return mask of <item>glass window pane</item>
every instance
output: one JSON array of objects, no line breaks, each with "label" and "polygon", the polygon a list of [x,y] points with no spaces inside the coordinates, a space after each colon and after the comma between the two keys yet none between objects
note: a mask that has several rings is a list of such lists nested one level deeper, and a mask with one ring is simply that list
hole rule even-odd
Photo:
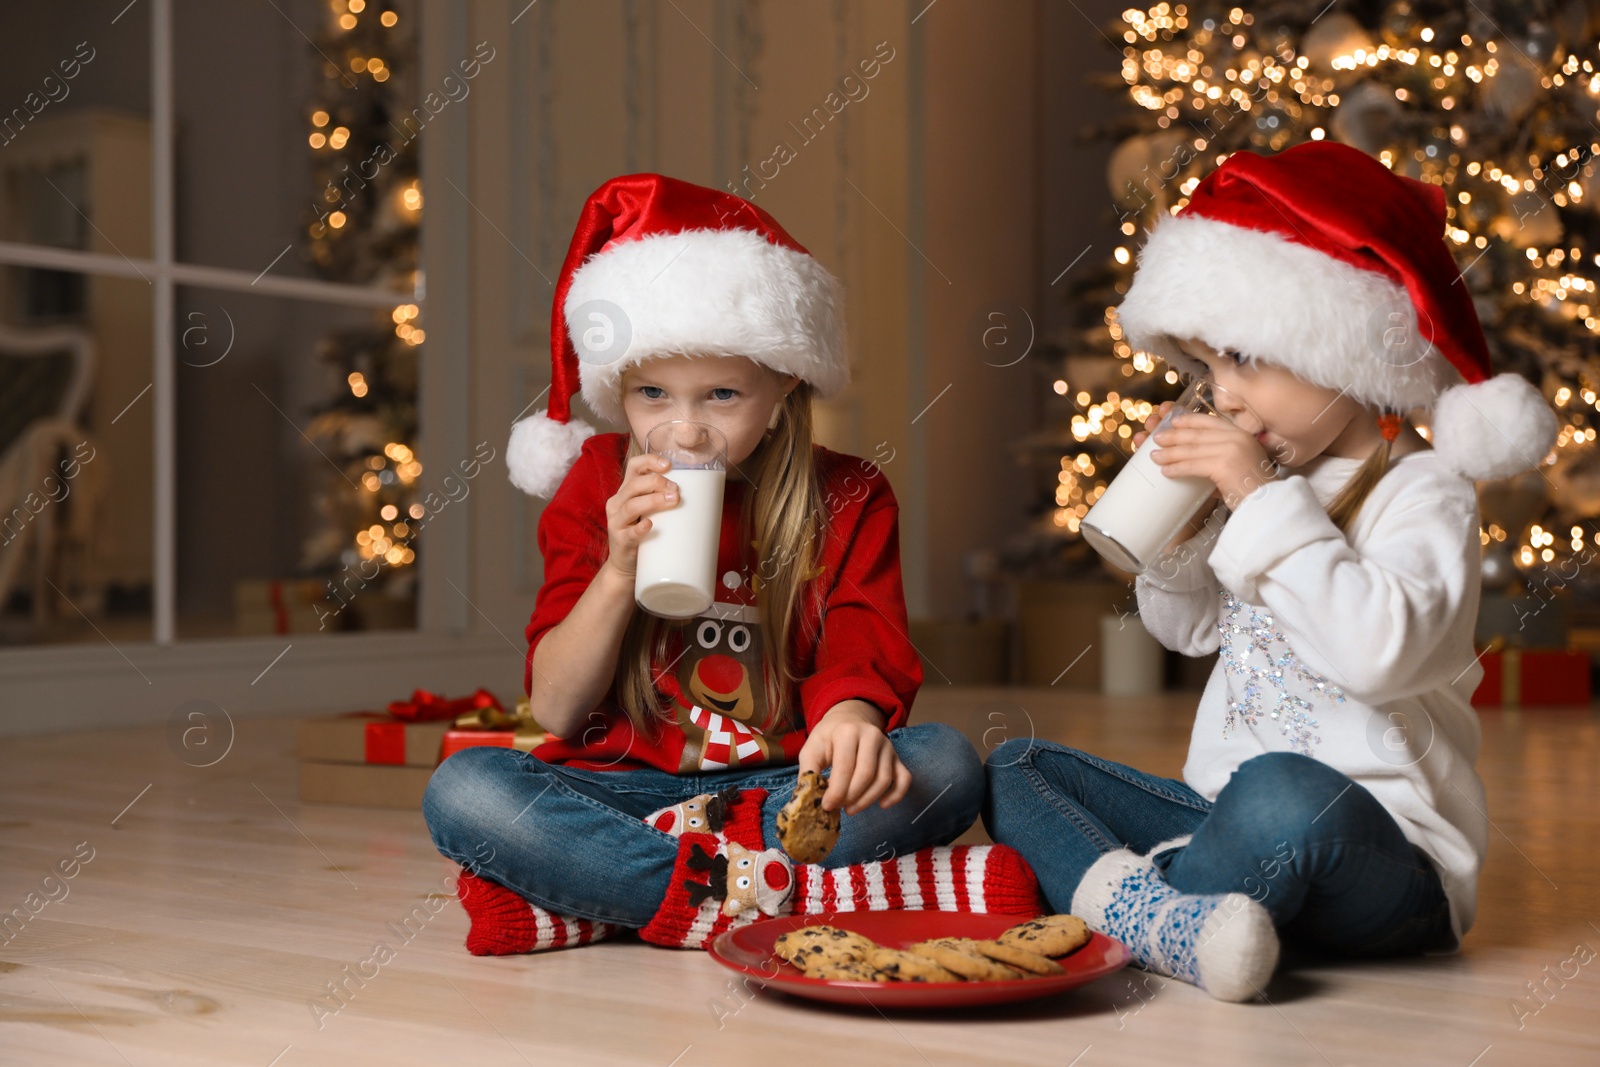
[{"label": "glass window pane", "polygon": [[62,274],[47,283],[15,270],[0,272],[0,644],[138,642],[152,639],[153,503],[151,305],[148,285],[138,279]]},{"label": "glass window pane", "polygon": [[387,0],[279,0],[272,4],[219,4],[211,0],[177,0],[174,4],[175,101],[179,134],[177,258],[183,262],[289,277],[314,277],[353,283],[395,282],[409,292],[416,263],[416,227],[422,201],[417,176],[419,126],[409,118],[416,68],[416,3]]},{"label": "glass window pane", "polygon": [[[153,505],[151,288],[143,278],[98,276],[11,262],[0,267],[0,643],[137,642],[152,638]],[[129,6],[125,0],[86,0],[72,4],[7,4],[0,8],[0,241],[142,259],[151,255],[149,4]]]},{"label": "glass window pane", "polygon": [[[141,257],[151,254],[149,4],[128,5],[126,0],[85,0],[70,4],[6,4],[0,7],[0,158],[5,170],[0,208],[0,240]],[[53,271],[27,271],[19,296],[35,312],[55,310],[66,315],[81,307],[84,295],[73,280]]]},{"label": "glass window pane", "polygon": [[416,374],[423,329],[415,305],[362,308],[180,286],[178,304],[178,548],[177,631],[180,639],[406,628],[414,626],[416,566],[425,519],[417,488],[424,458],[416,455]]}]

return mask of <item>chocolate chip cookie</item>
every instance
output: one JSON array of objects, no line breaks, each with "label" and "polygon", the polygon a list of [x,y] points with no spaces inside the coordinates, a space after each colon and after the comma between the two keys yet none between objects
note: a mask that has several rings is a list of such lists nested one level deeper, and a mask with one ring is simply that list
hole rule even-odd
[{"label": "chocolate chip cookie", "polygon": [[818,863],[829,853],[837,841],[840,830],[840,812],[823,810],[822,800],[827,784],[817,771],[807,771],[801,774],[792,799],[781,810],[776,819],[779,842],[788,855],[801,863]]}]

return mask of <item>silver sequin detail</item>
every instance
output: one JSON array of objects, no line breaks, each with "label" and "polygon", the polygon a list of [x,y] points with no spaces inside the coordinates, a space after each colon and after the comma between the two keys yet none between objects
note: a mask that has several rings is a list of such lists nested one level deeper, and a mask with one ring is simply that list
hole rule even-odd
[{"label": "silver sequin detail", "polygon": [[[1310,757],[1313,746],[1321,743],[1313,699],[1320,695],[1340,704],[1346,700],[1340,689],[1302,664],[1269,613],[1265,616],[1224,589],[1222,593],[1226,615],[1217,623],[1221,634],[1220,659],[1231,676],[1230,689],[1239,694],[1239,699],[1230,698],[1222,736],[1229,737],[1241,721],[1252,728],[1260,724],[1264,699],[1270,696],[1274,701],[1264,714],[1276,723],[1293,751]],[[1291,691],[1291,683],[1302,683],[1302,693]],[[1253,654],[1261,653],[1256,663],[1250,662]]]}]

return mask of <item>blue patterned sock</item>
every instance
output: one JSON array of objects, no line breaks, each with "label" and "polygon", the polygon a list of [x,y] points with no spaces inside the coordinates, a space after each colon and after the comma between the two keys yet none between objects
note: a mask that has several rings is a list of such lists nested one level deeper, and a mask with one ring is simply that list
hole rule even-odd
[{"label": "blue patterned sock", "polygon": [[1172,889],[1150,859],[1123,848],[1103,855],[1084,876],[1073,896],[1071,911],[1096,930],[1125,943],[1136,962],[1153,971],[1197,985],[1222,1001],[1243,1001],[1253,998],[1264,988],[1276,966],[1279,944],[1269,913],[1244,894],[1188,895]]}]

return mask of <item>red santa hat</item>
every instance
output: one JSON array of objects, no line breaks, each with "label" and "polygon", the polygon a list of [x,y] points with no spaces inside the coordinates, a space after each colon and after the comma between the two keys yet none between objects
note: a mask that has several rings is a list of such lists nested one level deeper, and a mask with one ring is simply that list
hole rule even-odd
[{"label": "red santa hat", "polygon": [[1191,338],[1286,368],[1294,375],[1396,413],[1431,407],[1433,448],[1450,466],[1471,479],[1500,478],[1541,464],[1556,439],[1556,417],[1540,392],[1519,374],[1492,375],[1487,344],[1465,280],[1445,242],[1446,202],[1443,188],[1395,174],[1367,154],[1341,143],[1306,142],[1271,157],[1239,151],[1197,185],[1186,208],[1157,222],[1140,252],[1138,270],[1118,313],[1129,343],[1190,372],[1202,369],[1176,346],[1176,339]]},{"label": "red santa hat", "polygon": [[739,355],[809,382],[821,397],[833,396],[849,383],[840,284],[763,209],[737,196],[657,174],[644,173],[611,178],[588,197],[556,284],[551,322],[552,378],[547,410],[515,423],[506,457],[512,482],[533,496],[552,496],[595,429],[571,417],[570,400],[579,389],[591,409],[608,421],[623,423],[619,383],[626,368],[660,355]]}]

